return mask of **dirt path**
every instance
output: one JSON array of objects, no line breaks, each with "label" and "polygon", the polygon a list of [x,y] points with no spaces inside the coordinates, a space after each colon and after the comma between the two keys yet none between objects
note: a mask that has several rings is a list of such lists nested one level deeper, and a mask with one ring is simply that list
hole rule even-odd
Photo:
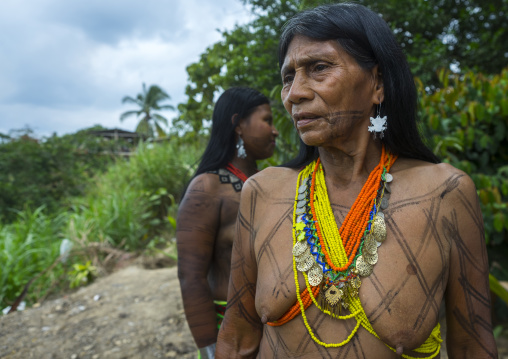
[{"label": "dirt path", "polygon": [[[98,280],[91,285],[61,298],[43,303],[40,307],[32,308],[0,317],[0,358],[19,359],[103,359],[196,358],[196,349],[184,316],[176,268],[148,270],[133,265]],[[508,343],[504,340],[500,344],[499,352],[502,359],[508,358]],[[447,355],[442,353],[441,358],[446,359]]]},{"label": "dirt path", "polygon": [[93,284],[65,297],[44,303],[38,307],[0,317],[0,358],[68,359],[137,358],[195,358],[196,349],[184,316],[176,268],[149,270],[131,266],[98,280]]}]

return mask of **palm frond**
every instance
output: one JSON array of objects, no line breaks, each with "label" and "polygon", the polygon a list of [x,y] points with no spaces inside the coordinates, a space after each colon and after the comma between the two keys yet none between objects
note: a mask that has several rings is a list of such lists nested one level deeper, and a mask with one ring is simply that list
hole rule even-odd
[{"label": "palm frond", "polygon": [[153,137],[153,130],[152,128],[146,119],[142,119],[138,124],[136,128],[135,132],[145,135],[149,137]]},{"label": "palm frond", "polygon": [[175,110],[175,107],[171,105],[161,105],[163,106],[159,106],[158,109],[159,110],[167,110],[165,109],[171,110]]},{"label": "palm frond", "polygon": [[135,99],[129,96],[126,96],[122,98],[122,103],[131,103],[139,105],[139,100],[137,99]]},{"label": "palm frond", "polygon": [[166,118],[159,114],[152,114],[152,118],[154,119],[154,123],[157,125],[159,122],[159,121],[163,123],[167,126],[168,126],[168,120]]},{"label": "palm frond", "polygon": [[157,133],[158,137],[167,137],[167,134],[161,126],[156,122],[155,121],[155,126]]},{"label": "palm frond", "polygon": [[134,115],[138,116],[142,113],[139,111],[131,110],[133,111],[127,111],[121,114],[120,117],[120,121],[122,121],[126,119],[128,117],[130,117]]}]

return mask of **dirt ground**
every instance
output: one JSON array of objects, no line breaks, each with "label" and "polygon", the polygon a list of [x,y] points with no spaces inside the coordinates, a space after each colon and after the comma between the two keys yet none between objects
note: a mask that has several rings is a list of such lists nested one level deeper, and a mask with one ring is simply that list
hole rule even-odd
[{"label": "dirt ground", "polygon": [[[176,267],[150,270],[137,265],[131,265],[97,281],[73,293],[57,299],[46,301],[40,306],[0,317],[0,358],[19,359],[67,359],[188,358],[196,358],[196,348],[185,320],[177,275]],[[508,358],[507,342],[500,343],[500,358]],[[440,358],[447,358],[444,350]]]},{"label": "dirt ground", "polygon": [[32,308],[0,317],[0,358],[68,359],[175,358],[195,358],[196,349],[185,319],[177,275],[176,267],[152,270],[144,269],[138,266],[130,266],[98,280],[92,284],[64,297],[43,303],[40,307]]}]

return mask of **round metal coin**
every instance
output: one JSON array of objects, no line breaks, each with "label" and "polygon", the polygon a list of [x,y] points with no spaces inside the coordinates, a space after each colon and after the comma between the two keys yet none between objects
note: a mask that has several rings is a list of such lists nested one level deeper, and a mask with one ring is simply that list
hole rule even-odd
[{"label": "round metal coin", "polygon": [[381,201],[380,207],[382,208],[380,209],[384,209],[388,208],[388,203],[389,205],[388,198],[385,196],[384,196]]},{"label": "round metal coin", "polygon": [[370,256],[364,256],[364,261],[371,265],[375,265],[377,263],[378,259],[378,255],[377,250],[375,253],[371,254],[368,255]]},{"label": "round metal coin", "polygon": [[304,261],[297,263],[297,269],[302,272],[308,271],[315,263],[314,258],[313,260],[312,256],[308,256]]},{"label": "round metal coin", "polygon": [[312,268],[308,271],[308,280],[310,285],[312,286],[316,286],[320,284],[323,278],[323,275],[322,270],[319,265],[315,264],[314,264]]},{"label": "round metal coin", "polygon": [[372,272],[373,269],[372,266],[365,262],[362,255],[361,255],[357,258],[356,263],[356,268],[361,276],[369,276]]},{"label": "round metal coin", "polygon": [[304,241],[297,241],[297,242],[294,246],[292,252],[295,257],[298,256],[302,255],[306,250],[309,250],[307,243]]},{"label": "round metal coin", "polygon": [[368,235],[364,243],[363,251],[370,254],[377,252],[377,247],[375,239]]},{"label": "round metal coin", "polygon": [[385,222],[383,218],[377,215],[374,219],[373,224],[372,222],[371,232],[374,238],[379,242],[383,242],[386,238],[386,227]]},{"label": "round metal coin", "polygon": [[388,183],[393,181],[393,177],[390,173],[386,173],[385,178]]}]

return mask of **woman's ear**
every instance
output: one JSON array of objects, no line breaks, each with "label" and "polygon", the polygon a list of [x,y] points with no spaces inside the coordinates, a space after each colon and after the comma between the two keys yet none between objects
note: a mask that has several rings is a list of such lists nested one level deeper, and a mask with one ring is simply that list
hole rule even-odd
[{"label": "woman's ear", "polygon": [[373,99],[373,103],[375,104],[379,104],[383,102],[384,100],[384,90],[382,73],[380,71],[378,65],[377,65],[372,69],[372,73],[374,80],[374,84]]},{"label": "woman's ear", "polygon": [[237,135],[241,135],[242,133],[240,126],[240,121],[238,121],[238,114],[234,114],[231,119],[233,125],[237,125],[235,127],[235,132]]}]

